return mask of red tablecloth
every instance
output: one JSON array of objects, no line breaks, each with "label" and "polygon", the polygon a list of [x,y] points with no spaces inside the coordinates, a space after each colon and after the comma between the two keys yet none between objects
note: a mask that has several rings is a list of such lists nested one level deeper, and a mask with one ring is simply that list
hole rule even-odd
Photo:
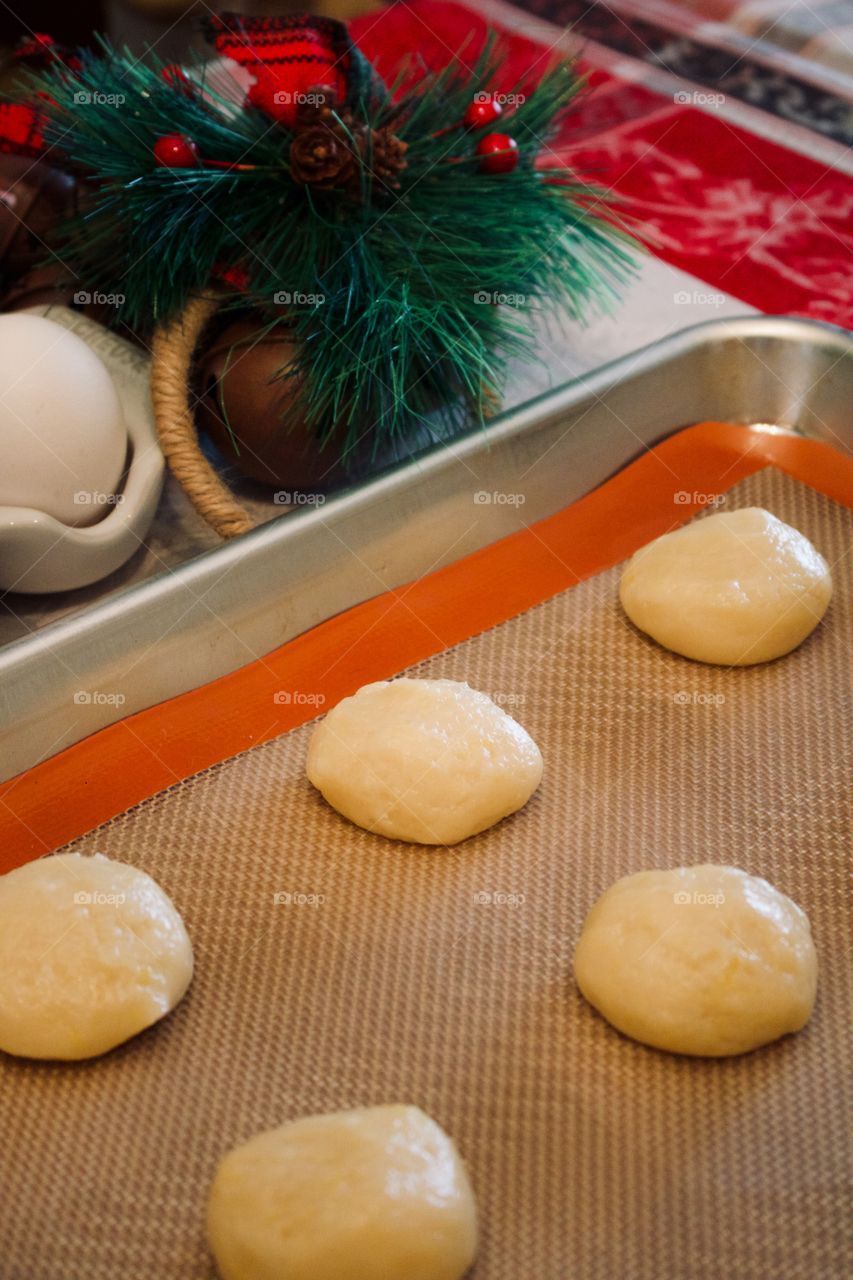
[{"label": "red tablecloth", "polygon": [[[763,311],[805,316],[853,328],[853,181],[826,158],[826,139],[821,138],[820,159],[810,154],[800,125],[790,148],[737,124],[723,112],[676,100],[692,94],[656,92],[632,77],[626,60],[624,76],[593,67],[590,90],[570,119],[554,150],[584,175],[620,194],[628,211],[643,221],[655,254]],[[402,57],[416,50],[430,67],[442,66],[460,47],[469,64],[484,41],[488,24],[475,8],[436,0],[408,0],[359,19],[352,28],[363,51],[390,75]],[[502,89],[510,90],[520,77],[540,75],[548,60],[548,46],[507,31],[507,64]]]}]

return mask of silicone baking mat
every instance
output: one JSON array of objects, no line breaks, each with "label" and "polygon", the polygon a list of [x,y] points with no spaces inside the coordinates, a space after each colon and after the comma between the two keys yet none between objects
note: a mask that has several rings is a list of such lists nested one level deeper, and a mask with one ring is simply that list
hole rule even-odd
[{"label": "silicone baking mat", "polygon": [[[303,1114],[388,1101],[417,1102],[456,1138],[470,1169],[481,1212],[482,1244],[474,1280],[808,1280],[849,1275],[845,1124],[851,1101],[845,1051],[850,994],[845,787],[851,743],[849,692],[853,517],[842,505],[774,468],[764,468],[727,492],[724,506],[764,505],[811,537],[833,566],[836,592],[825,622],[799,650],[777,663],[735,670],[705,667],[668,654],[631,628],[617,608],[617,566],[411,668],[408,674],[461,678],[493,695],[534,734],[547,762],[542,787],[522,813],[459,847],[432,851],[360,833],[328,809],[304,778],[307,724],[163,791],[72,844],[144,867],[173,895],[193,938],[198,970],[189,994],[170,1018],[103,1059],[77,1065],[0,1061],[3,1160],[0,1169],[0,1275],[6,1280],[206,1280],[214,1274],[202,1231],[207,1189],[219,1155],[254,1132]],[[743,1058],[711,1061],[672,1057],[637,1045],[611,1030],[581,999],[571,979],[571,956],[584,916],[599,892],[626,872],[702,861],[729,862],[766,877],[804,906],[811,918],[822,967],[817,1008],[804,1032]]]}]

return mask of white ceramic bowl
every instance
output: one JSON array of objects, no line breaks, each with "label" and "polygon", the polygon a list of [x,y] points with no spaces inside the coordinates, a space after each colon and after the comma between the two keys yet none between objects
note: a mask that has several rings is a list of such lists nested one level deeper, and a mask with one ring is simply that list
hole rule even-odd
[{"label": "white ceramic bowl", "polygon": [[77,334],[100,356],[114,380],[121,403],[130,444],[129,468],[121,497],[97,523],[81,527],[68,526],[44,512],[24,507],[0,506],[0,590],[34,594],[63,591],[85,586],[113,572],[140,548],[154,517],[164,480],[164,460],[157,440],[149,386],[150,362],[147,356],[127,341],[84,316],[62,306],[41,306],[28,309],[32,314],[44,316]]}]

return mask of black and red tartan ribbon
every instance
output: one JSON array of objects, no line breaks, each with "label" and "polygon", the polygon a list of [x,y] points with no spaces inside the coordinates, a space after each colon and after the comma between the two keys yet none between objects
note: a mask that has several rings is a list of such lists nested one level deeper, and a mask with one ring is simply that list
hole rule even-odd
[{"label": "black and red tartan ribbon", "polygon": [[[44,113],[32,102],[18,101],[0,101],[0,152],[26,157],[37,158],[44,154],[46,147],[43,131],[45,120]],[[80,65],[79,57],[48,34],[34,32],[20,41],[13,52],[17,61],[37,66],[48,66],[54,62],[60,62],[73,71]]]},{"label": "black and red tartan ribbon", "polygon": [[[300,101],[318,86],[329,86],[339,104],[353,106],[360,96],[384,95],[386,89],[352,41],[346,24],[329,18],[309,16],[259,17],[226,13],[208,19],[204,25],[208,38],[218,53],[242,65],[260,86],[285,96],[288,108],[275,112],[279,122],[288,124],[288,109],[294,118]],[[43,134],[44,114],[34,105],[20,101],[0,103],[0,152],[37,157],[46,150]],[[80,59],[46,34],[35,34],[20,43],[15,56],[22,61],[45,64],[58,60],[74,71]],[[174,77],[175,71],[169,67],[165,78]]]},{"label": "black and red tartan ribbon", "polygon": [[359,94],[378,90],[379,83],[369,65],[353,44],[346,24],[329,18],[310,16],[253,17],[241,14],[225,13],[208,19],[204,24],[206,35],[219,54],[237,62],[253,76],[256,83],[283,94],[293,111],[277,113],[284,124],[293,122],[300,97],[321,85],[332,88],[338,103],[353,105]]}]

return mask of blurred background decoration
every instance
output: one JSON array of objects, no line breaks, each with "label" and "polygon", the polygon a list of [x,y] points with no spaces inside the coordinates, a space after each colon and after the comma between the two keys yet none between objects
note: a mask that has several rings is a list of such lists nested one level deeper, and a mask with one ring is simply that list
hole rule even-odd
[{"label": "blurred background decoration", "polygon": [[61,43],[71,46],[91,43],[93,32],[106,31],[114,42],[127,45],[140,54],[149,45],[156,44],[158,54],[168,60],[178,60],[191,48],[201,48],[197,30],[201,19],[218,11],[250,12],[259,16],[308,12],[347,20],[381,6],[376,0],[232,0],[228,3],[203,0],[75,0],[72,5],[62,6],[51,0],[19,0],[18,5],[2,6],[0,13],[0,41],[6,54],[21,38],[35,31],[48,31]]},{"label": "blurred background decoration", "polygon": [[[513,0],[515,7],[598,39],[594,29],[617,25],[624,35],[645,23],[662,23],[674,32],[687,30],[699,23],[752,44],[765,44],[777,50],[847,75],[853,74],[853,0],[614,0]],[[198,47],[196,28],[200,18],[225,10],[266,15],[308,12],[348,20],[392,4],[392,0],[298,0],[235,0],[229,4],[210,0],[78,0],[64,8],[52,0],[19,0],[19,4],[0,7],[0,48],[7,52],[22,36],[41,30],[50,31],[62,44],[75,45],[89,42],[93,31],[107,31],[114,41],[125,43],[138,54],[154,42],[163,57],[176,61],[191,47]]]},{"label": "blurred background decoration", "polygon": [[[569,319],[557,334],[537,328],[539,363],[515,363],[508,385],[510,407],[686,326],[759,309],[853,327],[851,199],[853,194],[853,0],[474,0],[229,0],[224,8],[284,15],[305,11],[352,20],[355,43],[390,82],[401,60],[416,53],[430,70],[441,70],[454,50],[482,48],[490,26],[502,31],[509,43],[509,82],[547,64],[549,52],[579,53],[593,81],[549,149],[554,164],[598,178],[642,228],[651,251],[622,295],[619,311],[584,326]],[[41,266],[55,221],[82,195],[75,180],[29,157],[0,156],[0,298],[3,311],[58,303],[72,308],[75,322],[98,320],[129,336],[110,300],[116,284],[96,295],[91,280],[57,279],[56,263]],[[10,0],[0,8],[0,89],[15,96],[13,47],[42,30],[68,46],[89,44],[99,28],[139,60],[151,46],[162,61],[180,64],[211,53],[200,35],[201,20],[223,7],[215,0],[78,0],[64,8],[39,0]],[[259,521],[282,513],[249,474],[244,457],[234,464],[209,439],[229,443],[217,416],[221,400],[242,399],[240,378],[251,366],[272,360],[278,368],[284,333],[226,364],[229,349],[213,335],[197,364],[198,419],[228,485]],[[208,549],[216,539],[170,477],[146,555],[140,553],[120,581],[144,578]],[[8,635],[21,635],[22,604],[0,615]]]}]

